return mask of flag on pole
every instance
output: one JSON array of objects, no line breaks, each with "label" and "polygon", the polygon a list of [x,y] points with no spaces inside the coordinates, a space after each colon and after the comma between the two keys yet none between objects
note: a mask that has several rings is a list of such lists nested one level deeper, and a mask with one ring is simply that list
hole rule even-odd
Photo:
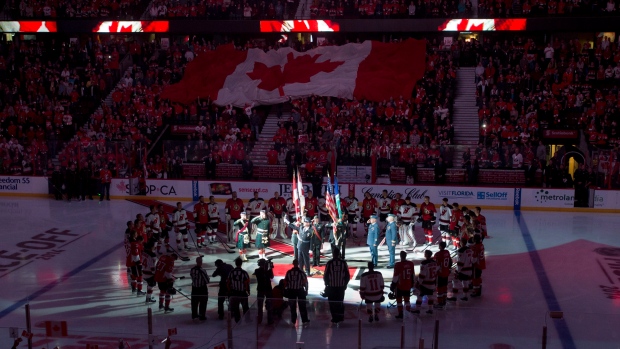
[{"label": "flag on pole", "polygon": [[299,192],[297,188],[297,183],[296,176],[295,172],[293,172],[292,185],[292,196],[295,207],[296,218],[299,218],[301,210],[300,209]]},{"label": "flag on pole", "polygon": [[336,208],[336,204],[332,194],[331,181],[328,175],[328,181],[325,196],[326,206],[331,217],[334,223],[333,225],[334,233],[336,230],[336,224],[338,220],[338,212]]},{"label": "flag on pole", "polygon": [[338,182],[336,175],[334,178],[334,190],[335,202],[338,212],[338,217],[341,218],[342,218],[342,211],[340,197]]},{"label": "flag on pole", "polygon": [[298,180],[297,187],[299,197],[300,209],[301,214],[304,214],[305,204],[305,199],[303,187],[303,182],[302,184],[299,168],[297,168],[297,182]]}]

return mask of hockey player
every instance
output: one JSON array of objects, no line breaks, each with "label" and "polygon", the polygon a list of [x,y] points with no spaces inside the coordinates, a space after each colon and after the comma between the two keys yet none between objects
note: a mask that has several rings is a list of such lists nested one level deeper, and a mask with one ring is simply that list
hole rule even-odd
[{"label": "hockey player", "polygon": [[[295,222],[296,220],[297,214],[296,214],[294,201],[292,197],[289,197],[286,201],[286,214],[284,217],[285,222],[284,224],[286,228],[286,229],[290,230],[291,235],[290,233],[291,240],[292,239],[294,230],[291,230],[288,227],[288,223],[286,223],[286,221],[291,222]],[[296,246],[295,243],[294,246]],[[296,255],[295,258],[297,257]]]},{"label": "hockey player", "polygon": [[404,251],[400,251],[400,261],[395,264],[390,291],[395,292],[398,312],[397,319],[403,319],[403,299],[405,304],[405,310],[410,311],[411,307],[410,301],[411,291],[413,287],[413,280],[415,273],[413,261],[407,261],[407,253]]},{"label": "hockey player", "polygon": [[149,240],[149,235],[147,232],[147,226],[143,215],[142,214],[138,214],[136,215],[136,219],[134,222],[134,228],[137,234],[137,236],[142,236],[144,242],[148,242]]},{"label": "hockey player", "polygon": [[190,249],[188,245],[188,239],[189,223],[187,213],[183,206],[181,202],[176,202],[176,209],[173,213],[173,217],[172,222],[176,236],[176,244],[179,251],[182,249],[189,251]]},{"label": "hockey player", "polygon": [[347,197],[345,197],[342,203],[345,207],[345,212],[346,210],[348,216],[349,226],[351,227],[353,236],[357,238],[357,227],[359,220],[359,203],[358,199],[354,195],[354,191],[350,190]]},{"label": "hockey player", "polygon": [[442,241],[439,244],[439,251],[434,254],[433,258],[437,264],[439,268],[437,279],[437,297],[438,303],[435,308],[441,308],[445,307],[448,287],[448,279],[450,275],[452,268],[452,259],[449,251],[446,250],[446,242]]},{"label": "hockey player", "polygon": [[422,222],[422,226],[426,239],[426,244],[431,246],[433,239],[433,226],[436,221],[436,209],[434,204],[430,202],[430,196],[424,196],[424,202],[420,206],[420,218]]},{"label": "hockey player", "polygon": [[246,256],[247,250],[250,246],[250,239],[249,232],[247,228],[249,224],[249,219],[248,221],[246,212],[241,212],[241,218],[233,223],[236,228],[238,229],[235,238],[236,245],[239,250],[239,256],[243,262],[248,260]]},{"label": "hockey player", "polygon": [[137,296],[142,296],[146,294],[142,290],[142,272],[141,257],[143,246],[143,240],[142,236],[137,236],[135,231],[131,231],[129,237],[125,240],[126,258],[126,267],[130,268],[132,292],[133,293],[137,292]]},{"label": "hockey player", "polygon": [[269,236],[268,231],[270,222],[264,209],[259,212],[259,216],[254,218],[250,220],[250,224],[254,224],[256,226],[255,245],[258,249],[258,253],[259,259],[266,258],[265,253],[265,248],[270,246]]},{"label": "hockey player", "polygon": [[145,304],[155,303],[156,301],[152,296],[153,292],[153,288],[156,284],[154,277],[156,269],[157,257],[154,251],[154,245],[151,243],[145,243],[141,258],[142,262],[142,270],[145,283],[146,281],[147,287],[146,299]]},{"label": "hockey player", "polygon": [[178,254],[168,254],[159,258],[156,267],[154,279],[157,282],[159,290],[159,310],[163,309],[166,313],[174,311],[174,309],[170,307],[171,296],[173,291],[173,285],[175,277],[172,274],[175,262],[178,258]]},{"label": "hockey player", "polygon": [[390,212],[395,215],[398,215],[400,211],[400,206],[405,204],[405,201],[400,193],[395,193],[395,198],[391,200],[390,205]]},{"label": "hockey player", "polygon": [[391,204],[392,199],[389,198],[387,190],[383,190],[381,195],[379,199],[377,200],[378,204],[379,214],[379,219],[381,228],[385,228],[386,224],[387,225],[386,221],[387,217],[391,210],[390,204]]},{"label": "hockey player", "polygon": [[410,202],[410,197],[406,196],[404,204],[400,205],[399,210],[398,217],[401,223],[399,229],[399,233],[401,241],[400,244],[406,246],[413,244],[414,249],[416,244],[414,233],[414,226],[415,218],[417,215],[417,208],[415,204]]},{"label": "hockey player", "polygon": [[441,236],[442,242],[448,244],[451,240],[449,228],[450,223],[450,219],[452,215],[452,211],[447,198],[443,198],[442,203],[439,209],[439,229]]},{"label": "hockey player", "polygon": [[328,209],[326,205],[326,200],[324,196],[320,196],[316,199],[318,199],[318,204],[317,209],[319,216],[319,221],[322,222],[329,222],[330,218]]},{"label": "hockey player", "polygon": [[314,196],[312,191],[310,190],[309,190],[305,199],[305,215],[311,219],[316,215],[318,214],[318,199]]},{"label": "hockey player", "polygon": [[241,218],[241,212],[244,212],[244,207],[243,203],[241,199],[237,197],[237,192],[233,192],[231,198],[226,201],[225,207],[225,211],[227,226],[227,234],[228,242],[234,241],[233,240],[236,232],[233,223]]},{"label": "hockey player", "polygon": [[145,216],[147,233],[149,237],[149,241],[153,241],[157,249],[159,247],[158,244],[160,237],[161,233],[160,216],[155,205],[149,206],[150,212]]},{"label": "hockey player", "polygon": [[463,215],[458,203],[454,202],[452,205],[451,215],[449,227],[449,230],[454,248],[455,250],[459,248],[460,234],[460,228],[462,224],[463,220]]},{"label": "hockey player", "polygon": [[471,248],[473,253],[473,281],[472,279],[473,290],[472,297],[480,297],[482,292],[482,273],[486,268],[485,252],[485,248],[482,242],[482,238],[480,234],[475,234],[473,240],[474,243]]},{"label": "hockey player", "polygon": [[435,296],[434,296],[437,283],[437,276],[439,271],[439,267],[434,259],[432,259],[432,252],[429,250],[425,250],[424,257],[425,255],[425,260],[421,262],[420,271],[416,285],[419,290],[419,294],[416,300],[416,308],[413,313],[419,314],[423,298],[426,295],[427,299],[428,310],[425,312],[432,315],[433,311],[433,307]]},{"label": "hockey player", "polygon": [[367,222],[370,218],[371,215],[378,215],[378,213],[377,213],[379,205],[376,199],[372,198],[371,194],[368,191],[364,193],[365,198],[362,203],[362,211],[361,213],[363,222]]},{"label": "hockey player", "polygon": [[166,252],[171,253],[172,251],[169,244],[170,239],[169,234],[172,224],[167,213],[166,213],[162,204],[158,205],[158,211],[160,218],[161,236],[160,234],[159,244],[160,248],[165,246]]},{"label": "hockey player", "polygon": [[215,242],[218,229],[219,225],[220,218],[219,207],[215,200],[214,196],[211,195],[209,198],[209,203],[207,204],[209,220],[208,224],[207,235],[210,242]]},{"label": "hockey player", "polygon": [[268,203],[268,207],[269,211],[272,216],[272,231],[271,238],[274,239],[280,237],[283,239],[285,238],[285,231],[284,233],[285,225],[283,219],[287,209],[287,202],[284,198],[279,195],[279,192],[274,192],[274,197],[270,199]]},{"label": "hockey player", "polygon": [[205,236],[207,232],[207,228],[209,221],[208,205],[204,202],[204,196],[200,196],[198,203],[194,205],[193,213],[195,222],[195,226],[196,240],[197,248],[204,247],[207,245],[205,240]]},{"label": "hockey player", "polygon": [[453,288],[453,296],[447,299],[450,301],[456,301],[460,290],[463,292],[463,296],[459,299],[463,301],[468,301],[468,293],[471,287],[471,281],[473,273],[474,252],[467,245],[467,241],[464,237],[460,242],[460,247],[457,251],[457,258],[456,277],[452,280]]},{"label": "hockey player", "polygon": [[486,217],[481,214],[481,208],[479,207],[475,207],[474,212],[476,215],[476,219],[475,219],[477,227],[481,232],[482,242],[488,236],[487,231]]},{"label": "hockey player", "polygon": [[[381,308],[381,304],[384,299],[383,293],[384,285],[384,279],[381,273],[377,271],[374,271],[374,266],[373,262],[368,262],[367,267],[368,267],[368,271],[362,274],[360,282],[360,290],[359,290],[361,299],[365,301],[366,305],[367,313],[369,316],[368,322],[379,321],[379,315]],[[374,311],[374,317],[373,314],[373,309]]]},{"label": "hockey player", "polygon": [[[253,198],[249,200],[247,205],[246,210],[249,215],[250,222],[255,218],[259,216],[261,211],[266,209],[266,203],[263,198],[259,197],[258,191],[253,192]],[[250,237],[252,241],[256,235],[256,227],[254,223],[251,223],[249,227]]]}]

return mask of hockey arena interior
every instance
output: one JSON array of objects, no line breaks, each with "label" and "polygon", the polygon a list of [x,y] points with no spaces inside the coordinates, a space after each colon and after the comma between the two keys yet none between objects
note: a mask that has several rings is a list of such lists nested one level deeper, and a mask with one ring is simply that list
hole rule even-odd
[{"label": "hockey arena interior", "polygon": [[4,348],[215,348],[419,348],[529,348],[620,348],[620,335],[613,327],[620,322],[620,126],[620,50],[617,33],[620,5],[616,0],[454,0],[284,0],[153,0],[55,1],[5,0],[0,8],[0,216],[3,223],[0,253],[0,342]]}]

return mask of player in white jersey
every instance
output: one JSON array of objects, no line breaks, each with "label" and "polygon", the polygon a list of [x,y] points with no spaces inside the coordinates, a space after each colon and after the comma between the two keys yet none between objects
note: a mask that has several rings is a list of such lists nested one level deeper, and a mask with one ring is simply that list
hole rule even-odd
[{"label": "player in white jersey", "polygon": [[381,229],[385,228],[386,224],[387,224],[386,221],[387,217],[391,210],[391,203],[392,199],[388,197],[388,192],[387,190],[383,190],[381,196],[377,200],[379,211],[379,217],[380,225]]},{"label": "player in white jersey", "polygon": [[450,231],[449,227],[452,214],[452,210],[450,204],[449,206],[447,197],[442,199],[442,204],[439,209],[439,230],[442,237],[442,241],[448,244],[451,240]]},{"label": "player in white jersey", "polygon": [[172,222],[176,235],[176,239],[177,249],[179,250],[183,249],[190,250],[188,246],[188,237],[189,225],[188,216],[186,211],[183,207],[181,202],[177,202],[176,210],[173,213]]},{"label": "player in white jersey", "polygon": [[416,309],[411,312],[414,313],[420,314],[420,312],[423,300],[423,297],[427,296],[427,303],[428,307],[427,314],[433,314],[433,307],[435,299],[435,292],[437,284],[437,278],[439,271],[439,267],[436,261],[432,257],[432,252],[429,250],[425,250],[424,254],[425,258],[420,264],[420,270],[416,287],[419,291],[419,294],[416,300]]},{"label": "player in white jersey", "polygon": [[411,244],[415,247],[416,246],[416,242],[414,234],[414,226],[417,214],[418,214],[417,209],[415,203],[411,203],[411,199],[407,196],[405,199],[405,203],[399,207],[399,212],[398,216],[400,224],[399,233],[401,241],[401,245],[407,246]]},{"label": "player in white jersey", "polygon": [[456,268],[456,277],[452,280],[453,288],[453,296],[446,299],[450,301],[456,301],[461,289],[463,293],[463,297],[459,299],[463,301],[468,301],[468,293],[471,288],[471,283],[473,275],[474,252],[467,246],[467,238],[460,238],[460,247],[457,251],[456,260],[457,267]]},{"label": "player in white jersey", "polygon": [[155,272],[155,268],[157,263],[157,257],[154,251],[154,247],[152,243],[149,242],[144,245],[144,249],[141,256],[142,267],[143,277],[147,284],[147,288],[146,299],[145,303],[147,304],[157,302],[153,297],[152,299],[153,288],[155,287],[156,283],[154,279]]},{"label": "player in white jersey", "polygon": [[161,233],[160,216],[155,205],[150,205],[150,213],[147,214],[145,218],[146,220],[147,233],[149,236],[149,240],[154,241],[154,246],[157,248]]},{"label": "player in white jersey", "polygon": [[[368,262],[368,271],[362,274],[360,282],[360,288],[359,290],[361,299],[365,301],[368,315],[370,316],[368,322],[379,321],[379,315],[381,308],[381,302],[386,298],[383,296],[384,290],[384,279],[381,273],[377,271],[374,271],[374,266],[373,262]],[[374,311],[374,317],[373,314],[373,309]]]},{"label": "player in white jersey", "polygon": [[357,227],[359,220],[359,203],[358,199],[354,196],[354,192],[350,190],[348,196],[343,199],[347,214],[348,218],[349,225],[351,228],[353,236],[356,237],[357,235]]},{"label": "player in white jersey", "polygon": [[[266,203],[263,198],[259,198],[259,194],[256,190],[254,193],[254,198],[250,199],[246,208],[247,212],[250,217],[250,222],[254,218],[259,216],[261,211],[266,209]],[[247,227],[250,228],[250,236],[252,240],[254,239],[256,224],[251,224]]]},{"label": "player in white jersey", "polygon": [[209,199],[210,200],[207,206],[208,210],[209,222],[208,226],[211,232],[207,231],[207,234],[209,237],[210,242],[215,242],[216,234],[219,225],[220,217],[219,207],[215,200],[214,196],[210,196]]}]

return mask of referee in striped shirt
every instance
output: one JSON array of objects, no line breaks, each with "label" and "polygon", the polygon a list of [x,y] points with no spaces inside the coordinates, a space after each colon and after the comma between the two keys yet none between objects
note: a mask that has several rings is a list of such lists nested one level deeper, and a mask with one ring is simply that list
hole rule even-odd
[{"label": "referee in striped shirt", "polygon": [[299,267],[299,263],[297,259],[293,259],[293,268],[287,271],[284,281],[285,281],[285,288],[286,296],[288,299],[291,312],[291,322],[293,326],[295,326],[297,315],[297,305],[299,308],[299,312],[304,326],[308,324],[309,322],[306,305],[306,297],[308,289],[308,282],[306,274]]},{"label": "referee in striped shirt", "polygon": [[242,262],[241,258],[235,258],[235,267],[228,276],[227,281],[230,300],[230,307],[234,318],[237,323],[240,321],[241,315],[239,309],[239,305],[242,305],[244,315],[248,312],[249,308],[248,302],[248,298],[250,294],[250,278],[248,273],[241,268]]},{"label": "referee in striped shirt", "polygon": [[191,305],[192,317],[193,321],[198,319],[202,321],[206,320],[206,309],[208,298],[208,284],[210,280],[208,275],[202,267],[203,263],[202,257],[196,257],[196,265],[190,271],[190,276],[192,280]]},{"label": "referee in striped shirt", "polygon": [[344,320],[344,306],[343,302],[345,293],[350,277],[350,273],[346,261],[340,258],[340,251],[335,249],[331,260],[327,262],[324,275],[325,291],[329,300],[330,312],[332,317],[331,322],[337,325]]}]

